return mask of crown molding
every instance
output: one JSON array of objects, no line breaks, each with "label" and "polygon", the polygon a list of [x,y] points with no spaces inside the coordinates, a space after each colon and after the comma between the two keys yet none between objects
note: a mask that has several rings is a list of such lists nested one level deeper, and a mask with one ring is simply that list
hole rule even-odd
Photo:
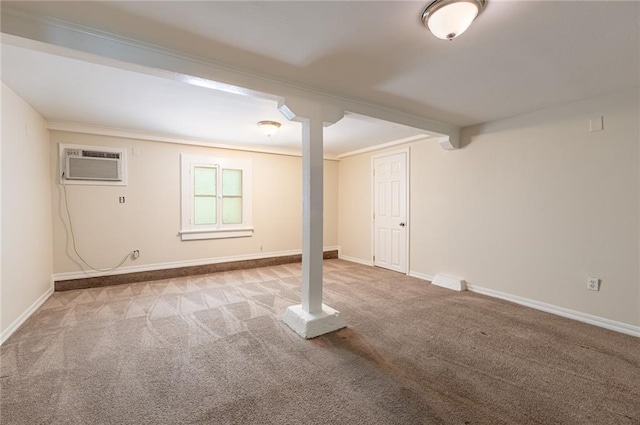
[{"label": "crown molding", "polygon": [[[297,149],[271,147],[267,146],[234,144],[221,142],[214,140],[195,138],[185,138],[167,134],[111,127],[100,126],[78,123],[52,120],[47,122],[47,129],[54,131],[60,131],[132,139],[196,146],[251,152],[289,156],[301,157],[301,151]],[[324,153],[324,160],[339,160],[335,154],[328,154]]]},{"label": "crown molding", "polygon": [[[49,120],[46,127],[50,131],[59,131],[131,139],[196,146],[251,152],[289,156],[302,157],[302,152],[297,149],[272,147],[268,146],[252,145],[231,144],[218,141],[198,138],[186,138],[168,134],[112,127],[92,125],[72,122]],[[324,153],[323,158],[327,160],[338,161],[353,156],[365,153],[377,151],[403,144],[425,140],[430,140],[430,136],[424,135],[417,135],[340,154]]]},{"label": "crown molding", "polygon": [[400,145],[418,141],[430,139],[430,136],[422,134],[420,135],[412,136],[381,144],[368,147],[344,153],[340,154],[336,156],[338,160],[344,159],[349,157],[366,153],[376,151]]}]

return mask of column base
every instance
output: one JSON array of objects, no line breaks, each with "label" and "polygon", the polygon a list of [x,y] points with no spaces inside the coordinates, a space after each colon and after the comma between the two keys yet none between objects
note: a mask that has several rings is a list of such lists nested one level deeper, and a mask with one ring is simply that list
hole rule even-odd
[{"label": "column base", "polygon": [[346,323],[344,319],[340,317],[339,312],[323,304],[322,305],[322,312],[310,314],[306,312],[302,309],[302,305],[296,305],[288,307],[283,317],[283,321],[302,338],[309,339],[335,331],[346,327]]}]

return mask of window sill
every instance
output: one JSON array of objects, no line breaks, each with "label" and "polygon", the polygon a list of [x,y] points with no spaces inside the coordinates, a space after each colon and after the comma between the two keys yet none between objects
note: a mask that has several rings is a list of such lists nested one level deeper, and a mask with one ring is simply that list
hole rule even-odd
[{"label": "window sill", "polygon": [[182,241],[195,240],[218,239],[232,238],[249,237],[253,236],[253,228],[238,228],[236,229],[210,230],[185,230],[179,232]]}]

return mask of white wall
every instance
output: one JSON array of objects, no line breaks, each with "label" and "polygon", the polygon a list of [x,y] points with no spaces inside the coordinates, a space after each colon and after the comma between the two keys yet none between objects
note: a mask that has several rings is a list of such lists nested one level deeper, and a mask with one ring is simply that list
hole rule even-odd
[{"label": "white wall", "polygon": [[[124,266],[138,266],[264,253],[274,253],[301,249],[302,183],[302,165],[299,157],[247,152],[66,132],[51,131],[52,149],[51,155],[54,222],[54,270],[57,274],[82,270],[71,250],[62,188],[58,183],[58,143],[128,148],[128,187],[67,185],[68,200],[79,251],[88,262],[97,267],[103,268],[115,265],[129,251],[139,249],[141,255],[139,259]],[[253,222],[255,231],[252,237],[244,238],[190,241],[181,241],[178,233],[180,229],[180,153],[187,153],[229,157],[251,157],[253,164]],[[337,193],[337,162],[325,160],[325,180],[324,246],[338,246]],[[124,195],[127,201],[120,205],[117,199]],[[140,156],[131,155],[134,147],[140,151]]]},{"label": "white wall", "polygon": [[[445,152],[434,142],[411,143],[411,239],[410,270],[426,275],[447,274],[462,278],[471,284],[636,326],[640,324],[640,275],[638,267],[640,232],[640,148],[638,92],[632,90],[561,106],[465,129],[462,136],[463,149]],[[340,187],[340,244],[344,255],[370,260],[371,229],[370,154],[344,159],[339,165]],[[589,133],[588,119],[604,115],[605,131]],[[602,278],[600,292],[587,291],[586,276]]]},{"label": "white wall", "polygon": [[50,152],[49,135],[42,117],[3,83],[2,88],[2,151],[1,164],[2,231],[0,302],[0,330],[4,338],[13,328],[16,323],[34,304],[43,299],[51,288],[52,258],[52,226],[50,176]]}]

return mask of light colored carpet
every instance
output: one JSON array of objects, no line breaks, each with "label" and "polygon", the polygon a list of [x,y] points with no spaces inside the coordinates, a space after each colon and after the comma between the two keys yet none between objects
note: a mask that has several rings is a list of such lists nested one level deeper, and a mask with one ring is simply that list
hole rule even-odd
[{"label": "light colored carpet", "polygon": [[300,301],[300,264],[293,264],[146,283],[56,293],[1,347],[1,424],[613,424],[640,424],[640,344],[638,339],[472,293],[458,293],[388,271],[330,259],[325,262],[325,303],[341,311],[349,328],[310,341],[301,340],[280,321],[285,308]]}]

